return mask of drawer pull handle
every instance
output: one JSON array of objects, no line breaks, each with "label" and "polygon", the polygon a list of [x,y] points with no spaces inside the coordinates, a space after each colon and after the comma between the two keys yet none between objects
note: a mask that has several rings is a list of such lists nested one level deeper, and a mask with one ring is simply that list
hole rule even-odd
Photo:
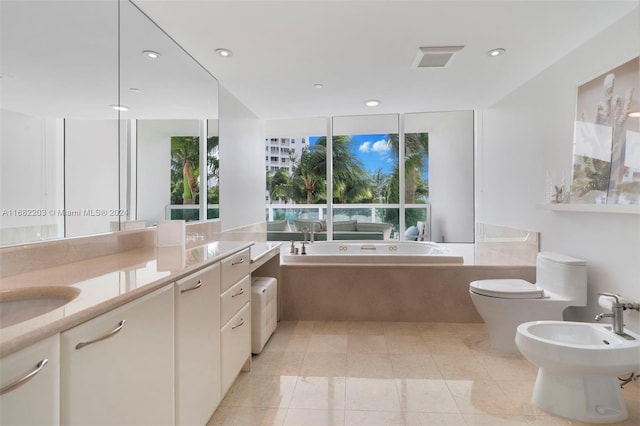
[{"label": "drawer pull handle", "polygon": [[0,395],[3,395],[25,384],[41,371],[44,366],[48,363],[48,359],[45,358],[36,364],[35,368],[31,371],[23,376],[23,377],[17,380],[13,383],[6,386],[0,389]]},{"label": "drawer pull handle", "polygon": [[244,263],[244,258],[242,257],[240,258],[238,258],[240,259],[236,261],[232,261],[231,265],[233,266]]},{"label": "drawer pull handle", "polygon": [[76,345],[75,349],[78,350],[86,346],[106,339],[112,337],[116,334],[121,331],[126,321],[125,320],[121,320],[116,328],[109,333],[103,336],[87,342],[81,342]]},{"label": "drawer pull handle", "polygon": [[232,298],[240,295],[244,294],[244,292],[243,288],[240,288],[240,291],[237,293],[231,295]]},{"label": "drawer pull handle", "polygon": [[237,328],[245,324],[244,318],[241,318],[240,324],[239,322],[237,325],[232,326],[232,330]]},{"label": "drawer pull handle", "polygon": [[182,289],[181,292],[182,293],[183,293],[194,290],[199,289],[202,285],[202,281],[200,280],[198,280],[198,282],[194,287],[186,289]]}]

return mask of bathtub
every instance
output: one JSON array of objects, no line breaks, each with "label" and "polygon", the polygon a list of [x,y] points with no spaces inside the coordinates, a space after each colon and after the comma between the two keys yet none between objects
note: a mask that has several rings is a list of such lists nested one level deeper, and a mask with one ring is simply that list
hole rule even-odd
[{"label": "bathtub", "polygon": [[[290,254],[288,247],[282,249],[283,254],[281,259],[283,263],[288,264],[312,263],[317,264],[395,264],[463,264],[463,257],[452,253],[439,244],[430,242],[396,241],[375,242],[367,241],[329,241],[327,242],[317,242],[305,245],[306,255],[298,254]],[[296,246],[301,252],[301,244],[296,242]]]}]

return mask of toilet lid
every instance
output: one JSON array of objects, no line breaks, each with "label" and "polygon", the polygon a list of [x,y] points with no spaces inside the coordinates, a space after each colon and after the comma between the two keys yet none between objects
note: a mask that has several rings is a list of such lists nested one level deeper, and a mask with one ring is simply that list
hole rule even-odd
[{"label": "toilet lid", "polygon": [[544,298],[544,291],[531,283],[521,279],[496,279],[494,280],[484,280],[474,281],[470,283],[470,288],[472,292],[481,295],[499,298],[512,299],[523,299]]}]

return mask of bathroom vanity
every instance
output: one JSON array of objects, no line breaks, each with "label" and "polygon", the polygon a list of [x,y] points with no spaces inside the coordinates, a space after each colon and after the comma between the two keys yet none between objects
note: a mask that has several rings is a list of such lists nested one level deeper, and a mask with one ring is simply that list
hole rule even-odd
[{"label": "bathroom vanity", "polygon": [[163,248],[145,247],[68,264],[33,271],[2,278],[0,289],[4,292],[29,288],[35,283],[72,287],[79,290],[78,295],[66,304],[36,317],[0,329],[0,386],[3,390],[0,400],[0,424],[32,423],[37,424],[137,424],[142,425],[205,424],[241,370],[250,368],[251,356],[250,302],[252,270],[279,253],[279,246],[259,244],[257,252],[251,250],[253,242],[214,242],[183,250],[183,263],[167,270],[162,254]]}]

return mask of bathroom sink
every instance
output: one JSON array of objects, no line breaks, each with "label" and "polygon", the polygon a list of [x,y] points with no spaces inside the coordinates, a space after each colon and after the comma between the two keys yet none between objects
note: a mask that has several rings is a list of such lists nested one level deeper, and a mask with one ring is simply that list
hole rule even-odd
[{"label": "bathroom sink", "polygon": [[0,291],[0,328],[4,328],[36,317],[59,308],[73,300],[80,294],[80,290],[76,288],[64,286],[41,286],[4,290]]}]

